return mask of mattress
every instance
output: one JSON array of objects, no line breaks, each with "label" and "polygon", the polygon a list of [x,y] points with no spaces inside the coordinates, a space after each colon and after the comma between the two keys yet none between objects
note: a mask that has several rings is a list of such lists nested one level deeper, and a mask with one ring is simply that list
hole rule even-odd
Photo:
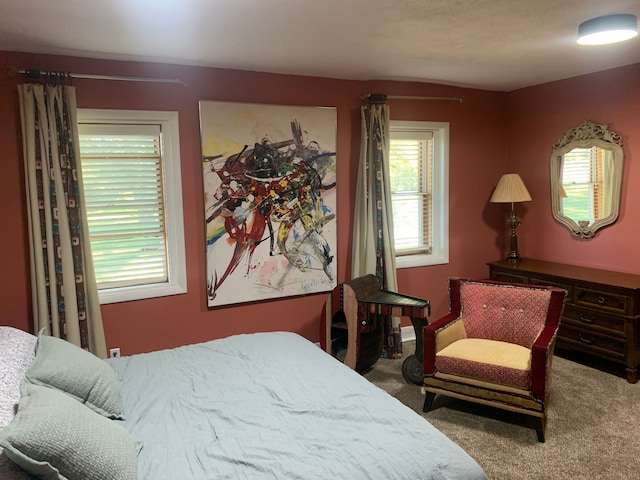
[{"label": "mattress", "polygon": [[299,335],[287,331],[240,335],[198,344],[108,360],[120,383],[125,420],[121,423],[133,438],[144,443],[138,458],[139,479],[146,480],[263,479],[434,479],[486,479],[483,470],[465,451],[415,412]]}]

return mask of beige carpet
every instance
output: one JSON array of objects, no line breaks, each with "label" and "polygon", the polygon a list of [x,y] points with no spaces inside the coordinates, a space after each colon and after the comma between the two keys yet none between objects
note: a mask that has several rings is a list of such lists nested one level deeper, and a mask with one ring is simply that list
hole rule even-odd
[{"label": "beige carpet", "polygon": [[[524,416],[440,396],[436,397],[431,412],[421,413],[424,397],[419,386],[406,383],[401,372],[402,360],[380,359],[364,376],[416,411],[463,448],[483,467],[489,478],[496,480],[555,479],[640,479],[640,383],[631,385],[624,379],[556,356],[554,360],[551,393],[545,443],[539,443],[529,420]],[[405,356],[415,351],[415,344],[407,341],[404,345]]]}]

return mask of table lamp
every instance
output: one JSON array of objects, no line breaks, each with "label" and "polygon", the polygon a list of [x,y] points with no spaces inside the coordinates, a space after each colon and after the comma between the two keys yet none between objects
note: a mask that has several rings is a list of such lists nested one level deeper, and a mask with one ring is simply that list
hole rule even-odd
[{"label": "table lamp", "polygon": [[511,211],[506,223],[511,229],[510,244],[509,254],[507,260],[516,262],[521,259],[518,250],[516,228],[521,223],[514,209],[514,202],[532,201],[531,197],[526,187],[518,174],[503,174],[496,187],[490,200],[491,203],[511,203]]}]

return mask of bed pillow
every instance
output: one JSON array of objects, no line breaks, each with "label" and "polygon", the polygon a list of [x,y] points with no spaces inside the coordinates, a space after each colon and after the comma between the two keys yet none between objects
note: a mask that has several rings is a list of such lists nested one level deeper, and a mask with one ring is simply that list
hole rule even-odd
[{"label": "bed pillow", "polygon": [[124,419],[121,402],[120,389],[114,372],[106,362],[92,354],[64,340],[39,333],[34,361],[26,372],[26,379],[32,384],[50,387],[61,391],[81,402],[98,413],[112,419]]},{"label": "bed pillow", "polygon": [[29,473],[46,480],[137,480],[137,457],[142,444],[133,440],[125,429],[115,422],[100,415],[60,391],[24,382],[18,411],[13,421],[0,432],[0,444],[10,459]]},{"label": "bed pillow", "polygon": [[0,326],[0,364],[2,368],[0,372],[0,429],[9,424],[15,414],[15,408],[20,398],[20,383],[24,377],[24,373],[32,362],[36,351],[36,336],[13,327]]},{"label": "bed pillow", "polygon": [[37,337],[21,330],[6,326],[0,326],[0,363],[1,367],[0,372],[0,429],[9,424],[15,414],[15,408],[20,396],[20,384],[28,368],[34,360]]},{"label": "bed pillow", "polygon": [[[27,369],[34,360],[37,336],[9,326],[0,326],[0,432],[15,416],[20,396],[20,385]],[[33,478],[8,459],[6,454],[0,446],[0,480],[27,480]]]}]

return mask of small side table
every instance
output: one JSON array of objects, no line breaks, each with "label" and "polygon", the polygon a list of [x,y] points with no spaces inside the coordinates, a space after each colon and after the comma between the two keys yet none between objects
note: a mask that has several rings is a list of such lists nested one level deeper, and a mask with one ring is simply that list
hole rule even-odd
[{"label": "small side table", "polygon": [[[406,358],[402,367],[403,377],[409,382],[422,385],[423,379],[423,329],[427,324],[427,319],[430,314],[430,301],[380,289],[375,275],[367,275],[339,285],[329,295],[325,303],[321,320],[321,347],[327,352],[338,358],[351,368],[361,371],[371,366],[381,356],[383,340],[380,319],[386,316],[406,316],[410,318],[416,335],[416,346],[415,353]],[[340,334],[347,335],[340,339]],[[372,337],[371,332],[377,333]],[[362,352],[366,353],[365,359]]]}]

